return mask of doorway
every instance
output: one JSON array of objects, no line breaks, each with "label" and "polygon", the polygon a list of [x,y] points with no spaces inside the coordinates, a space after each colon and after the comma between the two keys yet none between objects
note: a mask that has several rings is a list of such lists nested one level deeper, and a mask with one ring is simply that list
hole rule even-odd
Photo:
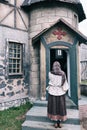
[{"label": "doorway", "polygon": [[59,49],[50,49],[50,72],[52,70],[52,66],[54,61],[58,61],[61,65],[61,68],[66,74],[67,77],[67,52],[65,50]]},{"label": "doorway", "polygon": [[[53,48],[51,49],[50,50],[50,72],[52,70],[52,66],[54,61],[58,61],[61,65],[61,69],[65,72],[67,80],[68,80],[69,85],[70,87],[70,66],[69,51],[67,49],[63,50],[58,48]],[[70,88],[67,92],[66,97],[66,102],[69,102],[68,106],[69,104],[70,108],[72,106],[76,108],[76,106],[73,101],[71,95],[71,86]]]}]

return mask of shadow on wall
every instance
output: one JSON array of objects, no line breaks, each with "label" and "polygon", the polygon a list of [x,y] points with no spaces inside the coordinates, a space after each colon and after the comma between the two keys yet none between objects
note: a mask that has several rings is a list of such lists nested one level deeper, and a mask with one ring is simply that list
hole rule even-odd
[{"label": "shadow on wall", "polygon": [[81,94],[85,96],[87,96],[87,85],[83,84],[80,85],[81,90]]}]

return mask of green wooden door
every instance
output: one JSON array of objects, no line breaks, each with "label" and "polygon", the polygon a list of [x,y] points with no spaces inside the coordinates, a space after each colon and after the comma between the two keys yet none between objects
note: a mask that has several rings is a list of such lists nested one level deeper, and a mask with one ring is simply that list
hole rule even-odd
[{"label": "green wooden door", "polygon": [[71,97],[72,101],[77,105],[78,108],[78,82],[77,78],[78,80],[77,76],[77,72],[78,74],[77,69],[77,45],[75,44],[71,47],[70,48],[69,52],[70,54],[70,81],[71,93]]}]

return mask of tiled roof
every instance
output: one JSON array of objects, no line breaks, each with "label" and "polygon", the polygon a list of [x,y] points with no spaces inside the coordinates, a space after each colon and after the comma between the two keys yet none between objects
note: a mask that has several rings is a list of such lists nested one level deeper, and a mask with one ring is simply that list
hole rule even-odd
[{"label": "tiled roof", "polygon": [[31,8],[34,4],[38,4],[39,5],[40,3],[40,7],[42,5],[43,7],[43,3],[47,2],[46,3],[46,4],[50,3],[50,4],[54,2],[55,2],[59,3],[57,5],[61,3],[61,4],[65,3],[63,4],[69,4],[67,5],[75,9],[75,11],[76,9],[79,17],[79,22],[83,21],[86,17],[81,3],[80,0],[24,0],[23,5],[22,3],[22,8],[24,8],[26,10],[28,6],[28,10],[30,6]]},{"label": "tiled roof", "polygon": [[[23,2],[23,6],[28,5],[30,5],[38,2],[45,1],[51,2],[53,0],[26,0]],[[79,1],[81,0],[55,0],[53,1],[58,1],[70,3],[76,3],[76,4],[81,2]]]},{"label": "tiled roof", "polygon": [[8,3],[8,1],[6,0],[0,0],[0,3]]}]

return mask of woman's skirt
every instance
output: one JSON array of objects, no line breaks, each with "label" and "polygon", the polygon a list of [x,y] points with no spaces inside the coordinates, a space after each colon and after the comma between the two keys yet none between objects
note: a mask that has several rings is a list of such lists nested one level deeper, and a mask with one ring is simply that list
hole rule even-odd
[{"label": "woman's skirt", "polygon": [[54,96],[49,94],[48,99],[48,111],[47,109],[48,114],[48,118],[50,118],[50,119],[55,121],[60,120],[64,121],[68,118],[66,116],[67,112],[66,114],[66,108],[65,95],[58,96]]}]

